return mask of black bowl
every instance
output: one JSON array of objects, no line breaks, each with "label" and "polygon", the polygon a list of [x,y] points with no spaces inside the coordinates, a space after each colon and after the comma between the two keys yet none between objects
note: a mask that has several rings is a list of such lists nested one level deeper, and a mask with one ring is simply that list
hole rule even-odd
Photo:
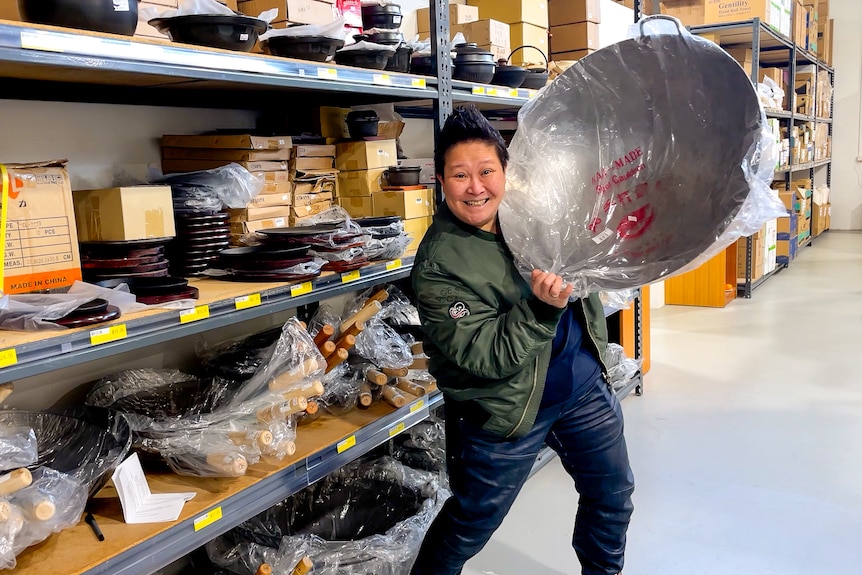
[{"label": "black bowl", "polygon": [[383,70],[387,65],[393,53],[388,51],[380,50],[351,50],[349,51],[340,51],[335,53],[335,60],[338,64],[369,69]]},{"label": "black bowl", "polygon": [[419,184],[421,167],[416,166],[392,166],[387,169],[385,173],[390,186],[400,187],[415,186]]},{"label": "black bowl", "polygon": [[549,76],[547,70],[535,68],[533,69],[528,69],[524,80],[520,87],[530,89],[541,89],[547,84]]},{"label": "black bowl", "polygon": [[29,22],[131,36],[135,33],[138,20],[138,0],[129,0],[126,11],[117,10],[117,3],[112,0],[18,0],[18,7],[24,21]]},{"label": "black bowl", "polygon": [[412,48],[405,44],[403,44],[397,48],[395,54],[390,59],[385,69],[388,71],[408,73],[411,67],[411,60]]},{"label": "black bowl", "polygon": [[376,44],[398,46],[404,42],[403,34],[397,30],[391,30],[393,31],[380,32],[368,35],[367,40]]},{"label": "black bowl", "polygon": [[528,73],[526,69],[518,66],[498,65],[490,84],[505,86],[512,88],[517,88],[522,85]]},{"label": "black bowl", "polygon": [[370,5],[362,6],[361,11],[363,29],[367,30],[376,28],[390,30],[400,28],[403,18],[400,5],[394,4],[389,4],[385,5]]},{"label": "black bowl", "polygon": [[191,15],[169,18],[159,18],[150,20],[149,24],[155,27],[167,27],[172,41],[177,42],[246,52],[250,51],[257,41],[259,35],[267,30],[268,25],[265,21],[245,16],[201,15]]},{"label": "black bowl", "polygon": [[379,118],[375,112],[371,111],[370,115],[367,111],[354,111],[347,114],[346,122],[351,139],[357,140],[368,137],[373,137],[378,136]]},{"label": "black bowl", "polygon": [[457,80],[484,84],[488,84],[493,79],[497,64],[491,63],[468,62],[452,66],[452,79]]},{"label": "black bowl", "polygon": [[432,56],[413,56],[411,59],[410,68],[410,72],[417,75],[434,76],[436,75]]},{"label": "black bowl", "polygon": [[309,61],[324,62],[332,58],[337,50],[344,46],[344,41],[320,36],[276,36],[262,42],[262,47],[273,55],[298,59]]}]

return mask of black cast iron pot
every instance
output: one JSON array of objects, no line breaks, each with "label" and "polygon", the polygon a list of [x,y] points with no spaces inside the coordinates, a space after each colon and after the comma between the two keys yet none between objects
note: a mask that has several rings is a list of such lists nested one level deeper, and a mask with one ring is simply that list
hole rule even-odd
[{"label": "black cast iron pot", "polygon": [[403,17],[401,11],[401,6],[397,4],[389,4],[385,5],[368,5],[362,6],[361,11],[363,25],[363,29],[369,30],[374,28],[391,30],[400,28]]},{"label": "black cast iron pot", "polygon": [[397,187],[403,187],[419,185],[421,168],[417,166],[393,166],[388,168],[385,174],[388,180],[390,186]]},{"label": "black cast iron pot", "polygon": [[18,5],[22,18],[28,22],[131,36],[134,34],[138,20],[138,0],[18,0]]}]

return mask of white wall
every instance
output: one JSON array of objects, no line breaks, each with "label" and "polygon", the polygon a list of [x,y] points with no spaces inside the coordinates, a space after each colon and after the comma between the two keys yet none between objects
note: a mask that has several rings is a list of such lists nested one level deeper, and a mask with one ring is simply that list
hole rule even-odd
[{"label": "white wall", "polygon": [[835,79],[833,141],[833,164],[831,196],[833,229],[862,229],[862,164],[855,160],[862,155],[862,74],[862,3],[858,0],[830,0],[830,15],[835,21],[833,64],[836,72]]}]

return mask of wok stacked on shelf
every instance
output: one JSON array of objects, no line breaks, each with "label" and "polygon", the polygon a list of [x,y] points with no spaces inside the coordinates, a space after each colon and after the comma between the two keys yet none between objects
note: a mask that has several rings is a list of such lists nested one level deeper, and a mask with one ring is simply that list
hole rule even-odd
[{"label": "wok stacked on shelf", "polygon": [[229,214],[221,212],[185,212],[176,214],[176,237],[168,246],[168,256],[170,263],[170,271],[173,276],[188,277],[203,275],[205,271],[211,267],[219,257],[219,252],[229,247],[230,233]]},{"label": "wok stacked on shelf", "polygon": [[157,238],[146,240],[91,242],[80,242],[83,280],[93,283],[104,280],[120,278],[134,278],[163,277],[168,275],[169,261],[167,257],[166,247],[172,238]]}]

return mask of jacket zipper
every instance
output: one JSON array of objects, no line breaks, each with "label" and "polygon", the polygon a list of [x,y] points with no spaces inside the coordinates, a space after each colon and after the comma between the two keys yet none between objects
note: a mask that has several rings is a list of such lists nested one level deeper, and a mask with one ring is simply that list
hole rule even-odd
[{"label": "jacket zipper", "polygon": [[581,303],[582,311],[584,318],[584,324],[587,333],[593,346],[596,351],[600,365],[602,373],[606,380],[608,379],[607,369],[603,355],[591,330],[589,318],[587,318],[586,310],[582,301]]},{"label": "jacket zipper", "polygon": [[537,386],[538,378],[539,358],[538,355],[535,359],[533,378],[531,391],[527,402],[520,419],[513,429],[506,435],[506,439],[512,436],[520,427],[524,421]]}]

